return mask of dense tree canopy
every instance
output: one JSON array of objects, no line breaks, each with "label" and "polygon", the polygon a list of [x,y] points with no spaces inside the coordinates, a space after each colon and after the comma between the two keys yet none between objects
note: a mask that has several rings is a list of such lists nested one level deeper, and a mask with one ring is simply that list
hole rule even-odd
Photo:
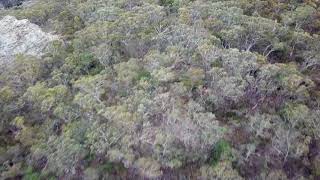
[{"label": "dense tree canopy", "polygon": [[49,31],[59,35],[61,39],[51,43],[47,52],[41,58],[22,54],[5,67],[0,67],[0,179],[152,179],[320,179],[320,2],[316,0],[57,0],[37,0],[31,5],[0,10],[0,16],[11,15],[21,19],[25,18]]}]

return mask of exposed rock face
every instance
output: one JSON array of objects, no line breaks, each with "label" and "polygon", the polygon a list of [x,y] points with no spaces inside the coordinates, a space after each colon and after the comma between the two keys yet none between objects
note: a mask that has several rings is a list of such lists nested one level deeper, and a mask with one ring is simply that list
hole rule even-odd
[{"label": "exposed rock face", "polygon": [[0,22],[0,64],[10,61],[15,55],[19,54],[23,54],[37,56],[41,56],[47,47],[49,42],[58,39],[58,36],[53,35],[42,31],[40,27],[36,25],[31,23],[27,19],[22,20],[18,20],[14,17],[10,16],[5,16]]}]

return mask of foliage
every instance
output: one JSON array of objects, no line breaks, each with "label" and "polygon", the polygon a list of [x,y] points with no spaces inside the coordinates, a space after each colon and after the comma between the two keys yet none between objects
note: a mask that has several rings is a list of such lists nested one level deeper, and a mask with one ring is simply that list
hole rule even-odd
[{"label": "foliage", "polygon": [[213,150],[210,164],[213,166],[216,166],[219,162],[220,160],[227,159],[231,156],[231,148],[228,142],[224,140],[221,140],[217,142],[214,147]]},{"label": "foliage", "polygon": [[45,30],[58,34],[61,40],[52,42],[43,56],[38,58],[21,54],[8,64],[0,67],[0,179],[47,179],[51,177],[57,179],[213,179],[315,179],[319,178],[320,126],[320,81],[319,77],[320,63],[320,3],[315,0],[295,0],[132,0],[36,0],[29,5],[1,10],[0,16],[13,15],[20,19],[26,18],[39,25]]}]

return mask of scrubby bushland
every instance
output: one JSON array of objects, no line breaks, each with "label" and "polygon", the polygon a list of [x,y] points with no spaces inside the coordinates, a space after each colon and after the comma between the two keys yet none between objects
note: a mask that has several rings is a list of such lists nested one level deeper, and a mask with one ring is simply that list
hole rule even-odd
[{"label": "scrubby bushland", "polygon": [[1,178],[51,179],[141,179],[145,178],[174,179],[184,178],[195,179],[316,179],[320,177],[320,108],[320,81],[319,77],[320,63],[320,27],[319,2],[311,0],[302,1],[290,0],[282,1],[266,0],[262,1],[240,0],[89,0],[85,1],[71,0],[40,0],[31,7],[6,11],[6,13],[20,18],[26,18],[46,29],[58,33],[64,40],[51,43],[49,52],[39,58],[22,55],[18,56],[6,70],[0,73],[0,168]]},{"label": "scrubby bushland", "polygon": [[1,3],[3,7],[6,8],[10,8],[16,6],[20,6],[23,2],[25,0],[2,0],[1,2],[0,0],[0,5]]}]

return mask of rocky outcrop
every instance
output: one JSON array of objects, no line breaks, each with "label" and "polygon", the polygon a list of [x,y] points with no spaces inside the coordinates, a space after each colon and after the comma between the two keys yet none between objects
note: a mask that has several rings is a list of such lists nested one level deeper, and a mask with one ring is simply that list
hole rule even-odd
[{"label": "rocky outcrop", "polygon": [[14,17],[10,16],[6,16],[0,20],[0,64],[10,61],[15,55],[19,54],[23,54],[37,56],[41,56],[48,45],[50,41],[57,40],[58,36],[50,34],[42,31],[40,27],[36,25],[31,23],[27,19],[22,20],[18,20]]}]

